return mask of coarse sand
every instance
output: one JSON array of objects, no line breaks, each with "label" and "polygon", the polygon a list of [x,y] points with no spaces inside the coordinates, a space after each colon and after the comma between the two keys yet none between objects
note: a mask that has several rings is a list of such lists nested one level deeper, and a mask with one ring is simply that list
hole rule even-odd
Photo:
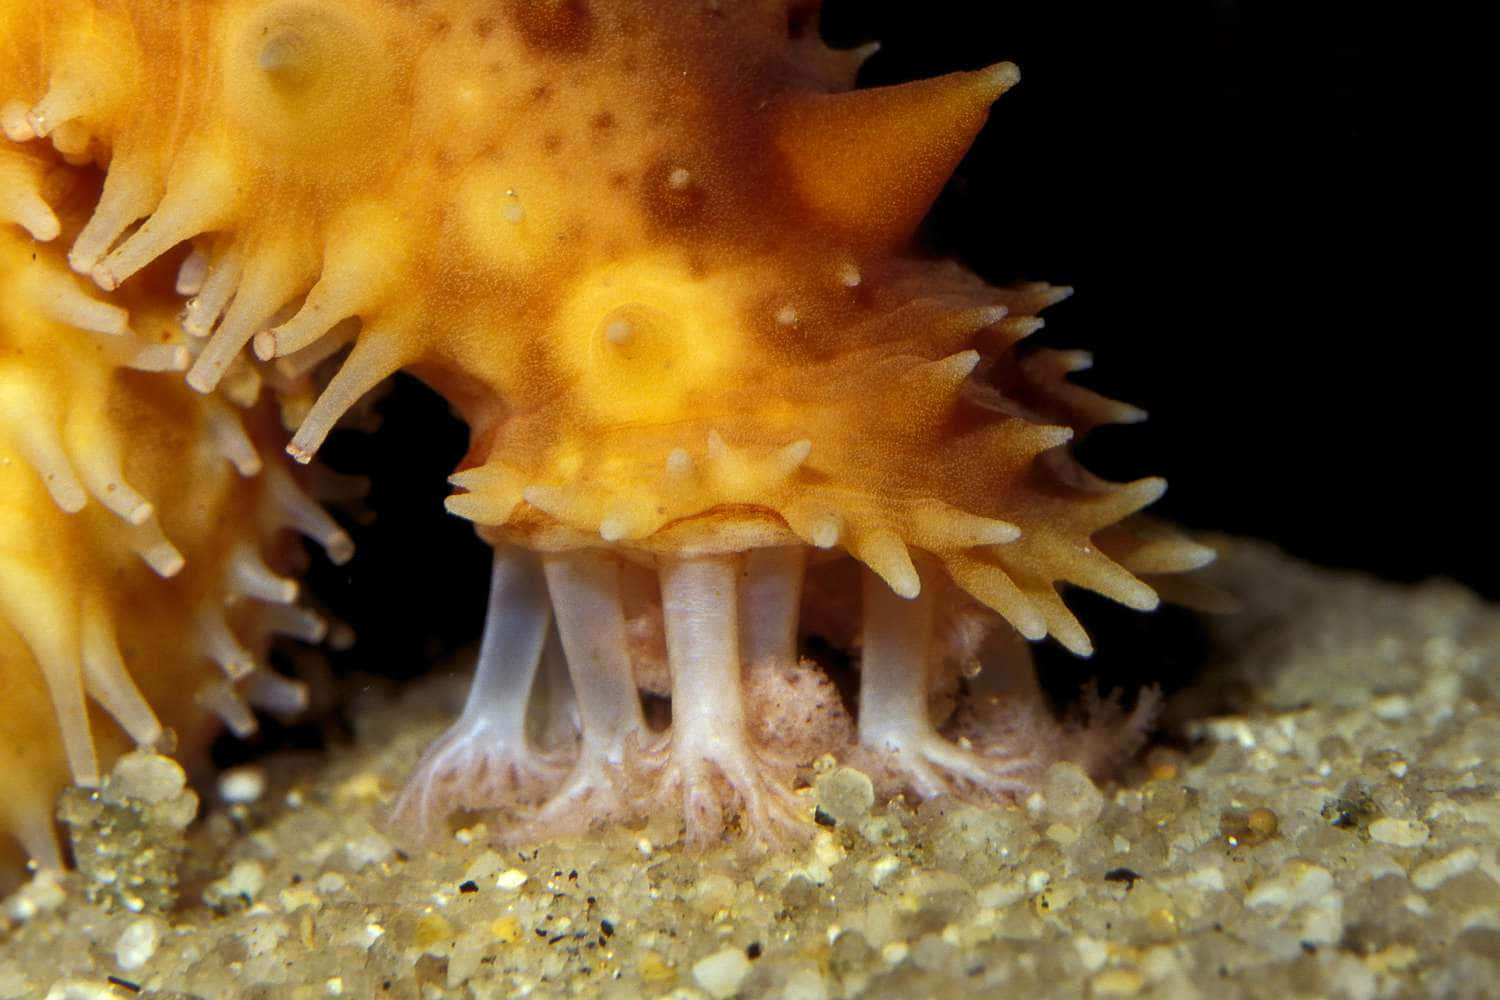
[{"label": "coarse sand", "polygon": [[806,799],[822,809],[815,838],[791,855],[680,851],[668,824],[502,850],[477,815],[434,849],[402,850],[383,830],[381,815],[423,746],[444,728],[455,687],[430,679],[395,697],[377,693],[351,704],[354,739],[321,754],[281,751],[209,782],[198,820],[180,768],[161,757],[127,756],[101,793],[68,792],[60,806],[81,870],[62,877],[38,875],[0,907],[0,998],[236,998],[780,997],[1316,997],[1500,997],[1500,612],[1452,583],[1406,587],[1308,567],[1257,544],[1226,541],[1216,580],[1245,600],[1246,612],[1216,623],[1213,662],[1170,700],[1158,739],[1117,783],[1098,788],[1073,765],[1054,765],[1037,794],[1016,808],[981,808],[949,802],[872,804],[866,777],[826,761]]}]

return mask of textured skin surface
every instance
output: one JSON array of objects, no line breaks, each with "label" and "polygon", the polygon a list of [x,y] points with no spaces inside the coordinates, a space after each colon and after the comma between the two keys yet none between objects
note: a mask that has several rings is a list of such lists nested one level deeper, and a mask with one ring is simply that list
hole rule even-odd
[{"label": "textured skin surface", "polygon": [[[291,605],[297,586],[265,565],[288,563],[283,530],[316,508],[282,468],[262,468],[261,450],[280,462],[270,441],[281,437],[275,416],[264,405],[240,412],[229,400],[196,394],[180,381],[191,355],[178,328],[175,292],[150,274],[108,308],[97,303],[85,282],[68,272],[58,243],[38,245],[8,227],[0,236],[0,294],[8,307],[0,320],[0,769],[8,793],[0,799],[0,833],[13,832],[28,853],[51,865],[60,860],[51,832],[52,801],[68,779],[91,786],[116,755],[133,744],[177,749],[191,756],[203,751],[222,719],[241,732],[255,725],[244,699],[285,709],[296,705],[301,693],[262,666],[273,629],[320,628]],[[64,316],[94,323],[88,330],[61,320]]]},{"label": "textured skin surface", "polygon": [[[839,74],[814,39],[791,40],[783,3],[293,3],[59,5],[45,20],[33,85],[15,94],[34,132],[80,131],[88,151],[111,158],[102,202],[69,259],[108,288],[183,239],[212,231],[207,285],[236,291],[189,381],[203,389],[253,336],[263,356],[305,348],[349,316],[362,322],[355,350],[292,444],[303,458],[360,391],[402,366],[428,379],[466,414],[475,438],[459,512],[546,546],[639,541],[654,549],[741,548],[765,535],[849,548],[903,593],[915,587],[907,546],[940,554],[955,577],[1030,637],[1079,631],[1051,590],[1060,578],[1146,608],[1155,597],[1088,544],[1091,535],[1156,498],[1156,480],[1113,489],[1060,462],[1034,460],[1092,425],[1139,415],[1061,382],[1077,359],[1042,353],[1019,365],[1012,350],[1062,289],[994,290],[956,269],[904,256],[900,250],[1015,70],[1007,66],[884,90],[851,92],[853,58]],[[964,392],[977,365],[1007,392],[1003,400]],[[207,329],[223,304],[201,294],[195,321]],[[92,54],[103,46],[120,65],[104,79]],[[306,294],[294,316],[277,326],[272,317]],[[153,39],[177,59],[146,61]]]},{"label": "textured skin surface", "polygon": [[[353,342],[347,357],[301,419],[287,451],[306,462],[340,416],[389,373],[406,368],[442,392],[471,425],[471,446],[448,506],[496,539],[547,552],[601,547],[644,565],[778,546],[842,549],[904,597],[916,597],[929,565],[1031,640],[1050,635],[1080,654],[1090,642],[1057,593],[1059,583],[1081,585],[1143,610],[1158,602],[1142,575],[1193,569],[1211,554],[1155,528],[1145,534],[1119,523],[1161,495],[1163,482],[1102,483],[1072,461],[1066,443],[1094,426],[1144,416],[1065,381],[1086,356],[1017,347],[1067,290],[1040,285],[1001,289],[908,249],[926,210],[1018,71],[1008,64],[897,87],[852,90],[862,53],[831,51],[817,39],[815,4],[782,0],[216,0],[0,2],[0,122],[13,145],[0,160],[0,209],[38,240],[52,239],[50,172],[60,160],[104,179],[85,223],[58,239],[73,270],[125,303],[190,240],[183,328],[201,338],[186,381],[203,394],[244,382],[249,350],[286,381]],[[102,378],[73,367],[50,377],[71,387]]]}]

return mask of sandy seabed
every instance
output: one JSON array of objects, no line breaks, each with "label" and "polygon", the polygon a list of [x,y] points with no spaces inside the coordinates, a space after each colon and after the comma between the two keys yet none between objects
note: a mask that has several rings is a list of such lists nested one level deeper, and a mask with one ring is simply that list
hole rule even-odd
[{"label": "sandy seabed", "polygon": [[870,806],[867,779],[845,768],[827,767],[807,797],[825,821],[809,844],[792,855],[680,852],[668,826],[500,850],[478,819],[432,850],[404,852],[382,832],[382,813],[420,749],[444,728],[453,688],[437,680],[357,706],[354,741],[320,756],[284,752],[221,778],[197,821],[179,769],[161,758],[132,755],[101,794],[70,793],[61,806],[82,871],[35,878],[0,906],[0,998],[496,998],[526,996],[729,998],[1108,996],[1322,997],[1500,996],[1500,611],[1451,583],[1404,587],[1304,566],[1259,545],[1229,542],[1216,575],[1249,609],[1218,624],[1214,663],[1170,701],[1162,739],[1117,784],[1098,789],[1072,765],[1055,765],[1038,793],[1017,809],[984,809],[944,801]]}]

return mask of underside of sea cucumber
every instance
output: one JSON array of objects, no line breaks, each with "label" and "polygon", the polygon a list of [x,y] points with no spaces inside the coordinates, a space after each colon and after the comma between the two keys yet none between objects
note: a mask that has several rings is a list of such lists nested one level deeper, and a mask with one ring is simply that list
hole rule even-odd
[{"label": "underside of sea cucumber", "polygon": [[[854,756],[907,793],[1013,797],[1061,743],[1041,721],[954,727],[954,672],[998,632],[1092,649],[1057,588],[1080,585],[1144,611],[1157,605],[1156,579],[1203,565],[1212,552],[1132,515],[1162,495],[1162,480],[1105,483],[1072,459],[1069,443],[1096,426],[1144,416],[1067,381],[1089,357],[1024,344],[1068,289],[1033,283],[1003,289],[913,248],[922,217],[1018,72],[1010,63],[889,88],[854,88],[866,51],[832,51],[817,36],[817,3],[800,0],[217,0],[209,2],[0,1],[0,206],[15,241],[43,244],[85,306],[62,322],[87,329],[178,307],[151,275],[174,267],[182,317],[165,346],[185,344],[186,382],[205,411],[270,390],[297,426],[286,451],[303,463],[366,392],[401,368],[432,384],[468,422],[472,439],[448,505],[495,546],[494,589],[474,690],[458,723],[428,752],[395,812],[407,829],[429,832],[453,806],[511,808],[529,835],[671,809],[700,844],[732,827],[772,840],[807,828],[792,777],[813,748]],[[861,665],[856,711],[841,717],[797,655],[797,637],[819,621]],[[57,176],[98,179],[97,195],[71,228]],[[671,700],[670,725],[648,721],[637,692],[654,684]],[[843,590],[804,587],[809,572],[843,581]],[[73,493],[41,470],[64,511]],[[1025,658],[987,656],[1020,678]]]}]

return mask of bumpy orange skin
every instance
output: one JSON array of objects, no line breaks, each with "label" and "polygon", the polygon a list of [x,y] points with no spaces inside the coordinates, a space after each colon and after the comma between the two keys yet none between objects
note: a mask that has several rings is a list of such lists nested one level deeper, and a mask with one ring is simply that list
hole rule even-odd
[{"label": "bumpy orange skin", "polygon": [[[1000,289],[910,250],[914,229],[1017,72],[1009,64],[888,89],[852,90],[861,54],[831,51],[818,40],[809,3],[780,0],[182,0],[0,1],[0,124],[13,142],[106,172],[97,206],[69,245],[68,263],[102,290],[128,292],[145,267],[192,241],[186,330],[209,337],[186,381],[209,393],[242,366],[245,348],[295,374],[353,342],[344,364],[305,415],[287,450],[304,462],[363,392],[403,368],[440,390],[471,424],[471,448],[449,508],[479,524],[486,537],[544,551],[606,549],[642,563],[784,545],[843,549],[903,596],[915,598],[929,565],[1033,640],[1049,634],[1080,653],[1090,641],[1056,593],[1059,583],[1082,585],[1144,610],[1158,599],[1140,575],[1190,570],[1210,554],[1167,533],[1137,531],[1122,521],[1162,493],[1159,479],[1117,486],[1092,478],[1069,457],[1068,442],[1094,426],[1143,416],[1065,381],[1085,356],[1017,347],[1065,290],[1042,285]],[[49,239],[46,177],[13,155],[0,163],[8,219]]]},{"label": "bumpy orange skin", "polygon": [[[106,304],[67,269],[60,243],[39,244],[7,225],[0,237],[0,441],[0,771],[7,792],[0,800],[0,858],[12,857],[11,834],[25,853],[47,866],[61,861],[52,830],[52,802],[69,780],[90,786],[123,750],[142,744],[198,757],[224,722],[243,732],[255,724],[245,700],[287,709],[301,694],[262,665],[273,631],[290,629],[312,639],[322,625],[293,606],[297,586],[262,562],[287,563],[285,527],[331,526],[293,483],[288,470],[265,466],[261,452],[280,462],[272,443],[282,435],[272,407],[240,410],[226,398],[199,396],[180,381],[191,354],[178,327],[178,297],[160,267]],[[60,208],[87,197],[88,178],[75,174],[54,186]],[[61,228],[76,233],[78,213],[63,210]],[[19,866],[2,863],[0,878],[7,879]]]},{"label": "bumpy orange skin", "polygon": [[[8,69],[11,134],[50,136],[68,154],[109,164],[104,198],[69,259],[107,289],[183,239],[208,232],[209,277],[188,323],[218,330],[188,380],[208,389],[247,341],[264,357],[337,346],[360,320],[354,351],[291,444],[303,459],[361,392],[402,366],[426,378],[462,410],[475,432],[469,492],[453,509],[537,545],[638,542],[655,551],[739,547],[787,538],[849,548],[904,594],[917,586],[907,549],[936,554],[956,580],[1033,639],[1049,631],[1081,650],[1087,641],[1052,589],[1058,579],[1095,588],[1140,608],[1154,595],[1090,543],[1091,536],[1157,497],[1159,481],[1110,488],[1047,456],[1089,425],[1140,416],[1062,381],[1077,359],[1040,354],[1021,364],[1012,350],[1058,289],[998,290],[901,249],[1015,72],[1007,65],[896,88],[849,93],[859,56],[828,51],[785,2],[375,2],[70,3],[28,19],[12,3],[7,32],[31,62]],[[710,432],[751,457],[726,463]],[[982,399],[969,390],[1002,384],[1007,397]]]}]

